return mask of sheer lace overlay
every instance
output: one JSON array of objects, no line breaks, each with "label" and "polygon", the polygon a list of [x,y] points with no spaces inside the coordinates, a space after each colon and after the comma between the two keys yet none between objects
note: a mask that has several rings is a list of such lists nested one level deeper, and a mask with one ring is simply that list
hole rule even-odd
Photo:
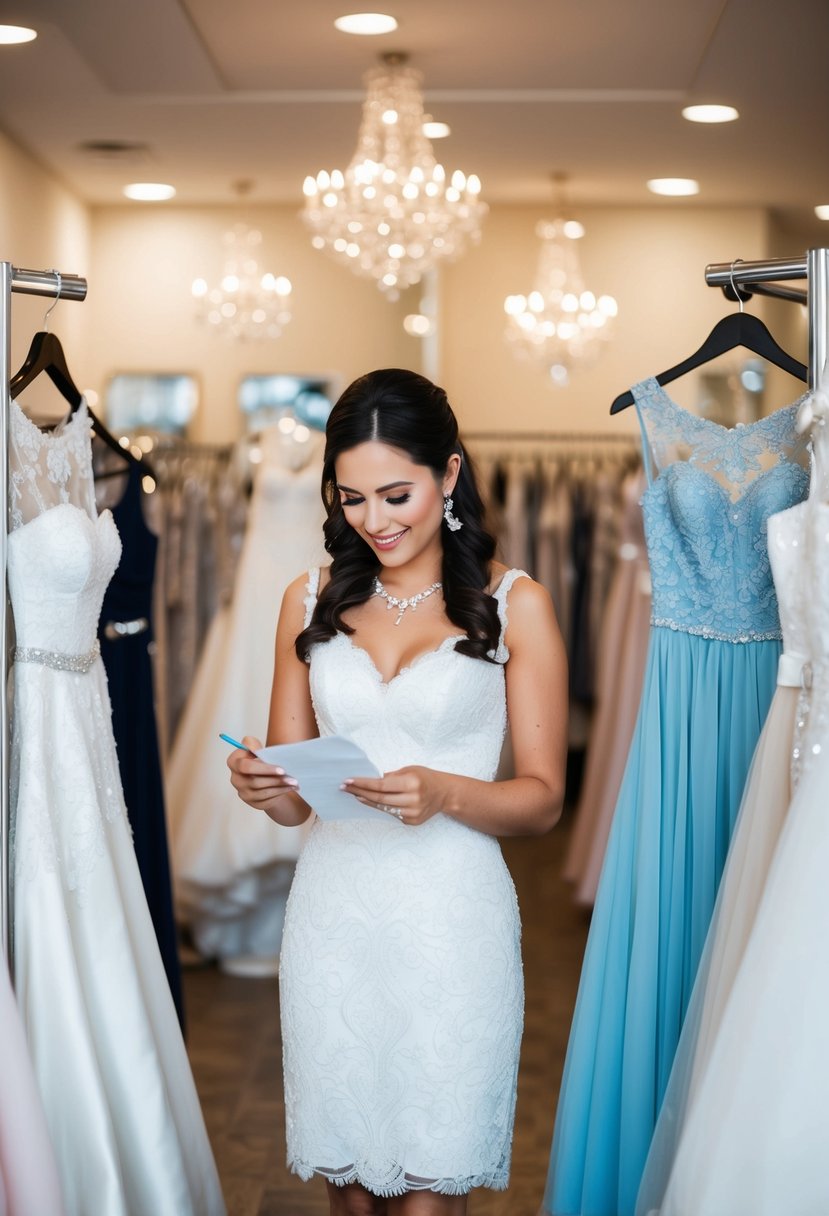
[{"label": "sheer lace overlay", "polygon": [[678,407],[653,378],[632,389],[645,441],[645,457],[650,483],[642,499],[653,585],[652,624],[721,640],[743,642],[781,638],[775,594],[767,551],[766,522],[768,516],[801,500],[808,485],[808,443],[795,429],[799,402],[752,423],[728,429]]},{"label": "sheer lace overlay", "polygon": [[[340,1185],[358,1182],[380,1196],[422,1190],[458,1195],[478,1186],[507,1187],[523,1009],[519,916],[514,888],[496,839],[439,814],[418,828],[405,827],[389,815],[370,823],[315,822],[298,865],[288,905],[280,975],[289,1163],[303,1179],[318,1173]],[[361,745],[382,772],[417,764],[491,781],[496,773],[506,723],[505,668],[457,653],[451,638],[385,683],[367,655],[343,633],[311,648],[311,688],[320,734],[342,733]],[[497,657],[505,662],[506,594],[520,571],[509,571],[495,595],[502,625]],[[319,576],[310,572],[306,612],[313,612]]]},{"label": "sheer lace overlay", "polygon": [[[100,657],[95,657],[82,672],[70,668],[95,650],[97,623],[104,592],[120,558],[120,541],[110,512],[96,516],[88,416],[84,404],[53,432],[41,432],[13,401],[10,408],[10,469],[12,531],[8,543],[8,575],[18,649],[27,654],[47,653],[45,661],[17,662],[13,669],[14,702],[11,749],[13,828],[12,846],[17,881],[31,881],[40,869],[61,875],[63,883],[80,900],[87,879],[105,850],[105,824],[125,815],[115,750],[102,744],[111,734],[111,709]],[[54,744],[60,738],[60,762],[50,762]]]}]

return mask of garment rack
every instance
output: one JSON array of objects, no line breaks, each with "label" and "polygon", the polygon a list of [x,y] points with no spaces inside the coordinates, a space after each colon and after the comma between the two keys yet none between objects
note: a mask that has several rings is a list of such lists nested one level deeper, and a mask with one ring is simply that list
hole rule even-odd
[{"label": "garment rack", "polygon": [[[808,358],[809,388],[820,391],[827,387],[827,354],[829,350],[829,248],[811,248],[804,257],[747,262],[739,260],[729,263],[710,264],[706,267],[705,278],[708,285],[720,287],[733,300],[741,286],[746,291],[739,292],[740,298],[748,298],[755,293],[803,303],[808,309],[809,353]],[[805,291],[785,286],[786,281],[807,279],[807,287]]]},{"label": "garment rack", "polygon": [[84,301],[87,293],[86,278],[53,270],[38,271],[15,267],[9,262],[0,262],[0,380],[5,386],[5,399],[0,415],[0,500],[8,504],[0,541],[0,581],[2,588],[0,619],[0,677],[2,684],[0,695],[0,938],[7,963],[11,958],[11,921],[10,808],[9,728],[10,718],[7,689],[10,661],[10,619],[7,582],[9,487],[9,385],[11,377],[11,294],[21,294],[56,297],[62,300]]}]

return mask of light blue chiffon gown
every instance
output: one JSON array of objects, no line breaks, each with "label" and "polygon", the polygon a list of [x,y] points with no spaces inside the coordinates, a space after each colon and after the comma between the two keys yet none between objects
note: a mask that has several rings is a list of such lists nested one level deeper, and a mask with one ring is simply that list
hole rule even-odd
[{"label": "light blue chiffon gown", "polygon": [[543,1211],[554,1216],[634,1216],[638,1188],[695,978],[748,769],[775,686],[781,633],[766,544],[767,517],[801,500],[808,490],[805,443],[794,429],[799,402],[751,424],[727,428],[681,409],[652,378],[632,389],[643,435],[648,483],[642,502],[653,587],[652,627],[640,709],[612,827],[589,935],[561,1088]]}]

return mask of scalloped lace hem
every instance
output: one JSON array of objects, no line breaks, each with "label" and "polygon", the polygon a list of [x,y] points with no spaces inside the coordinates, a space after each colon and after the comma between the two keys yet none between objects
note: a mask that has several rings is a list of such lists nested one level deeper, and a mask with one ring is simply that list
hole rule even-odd
[{"label": "scalloped lace hem", "polygon": [[428,1179],[408,1174],[400,1167],[390,1167],[381,1180],[371,1171],[352,1165],[336,1169],[312,1166],[297,1159],[288,1159],[289,1168],[306,1182],[316,1175],[340,1187],[357,1183],[373,1194],[386,1198],[393,1197],[416,1191],[431,1191],[438,1194],[453,1195],[466,1194],[475,1188],[483,1187],[504,1192],[508,1187],[509,1173],[502,1171],[478,1174],[461,1178]]}]

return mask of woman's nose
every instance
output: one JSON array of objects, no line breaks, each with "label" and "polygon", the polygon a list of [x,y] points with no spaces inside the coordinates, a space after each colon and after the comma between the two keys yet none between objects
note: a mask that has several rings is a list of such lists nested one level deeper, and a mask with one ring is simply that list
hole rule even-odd
[{"label": "woman's nose", "polygon": [[373,535],[377,535],[382,534],[388,521],[388,509],[383,499],[372,499],[367,501],[366,510],[366,530]]}]

